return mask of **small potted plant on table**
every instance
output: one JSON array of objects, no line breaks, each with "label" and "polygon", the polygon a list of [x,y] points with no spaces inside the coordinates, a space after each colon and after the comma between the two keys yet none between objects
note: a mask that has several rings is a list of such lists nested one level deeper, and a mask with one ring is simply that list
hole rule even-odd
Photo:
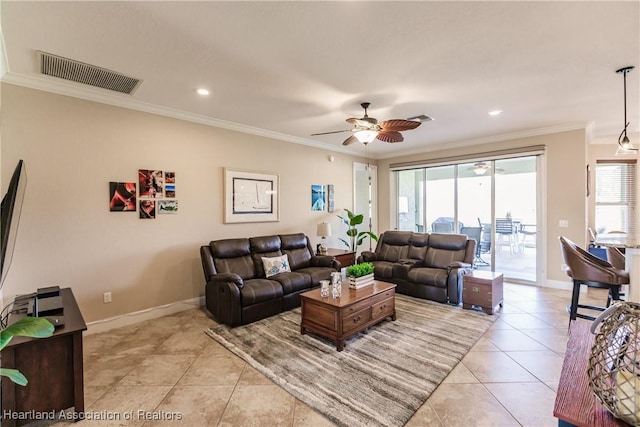
[{"label": "small potted plant on table", "polygon": [[351,265],[352,266],[347,267],[347,275],[349,282],[349,287],[353,289],[359,289],[366,286],[372,285],[374,280],[374,267],[372,263],[368,262],[363,262],[363,263]]}]

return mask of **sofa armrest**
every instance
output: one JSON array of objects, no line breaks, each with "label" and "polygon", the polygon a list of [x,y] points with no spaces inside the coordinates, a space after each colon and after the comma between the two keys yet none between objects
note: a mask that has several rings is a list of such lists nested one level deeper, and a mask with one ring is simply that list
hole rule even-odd
[{"label": "sofa armrest", "polygon": [[377,261],[377,256],[375,252],[367,251],[363,251],[359,257],[358,258],[358,263],[366,262],[370,262]]},{"label": "sofa armrest", "polygon": [[462,262],[455,262],[447,265],[448,276],[447,283],[447,287],[449,303],[456,305],[459,305],[462,301],[463,281],[463,277],[471,271],[472,265]]},{"label": "sofa armrest", "polygon": [[328,267],[332,268],[337,271],[339,271],[341,266],[339,262],[333,256],[323,255],[316,255],[311,257],[310,266],[315,267]]},{"label": "sofa armrest", "polygon": [[211,277],[209,283],[222,283],[229,282],[234,284],[238,289],[242,289],[244,285],[243,279],[237,274],[233,273],[220,273]]},{"label": "sofa armrest", "polygon": [[208,311],[220,322],[233,327],[241,324],[241,299],[240,290],[243,284],[242,280],[238,275],[225,273],[217,275],[205,285],[206,306]]},{"label": "sofa armrest", "polygon": [[472,267],[472,265],[467,263],[461,262],[452,262],[446,267],[449,269],[459,268],[461,269],[463,268],[468,269]]}]

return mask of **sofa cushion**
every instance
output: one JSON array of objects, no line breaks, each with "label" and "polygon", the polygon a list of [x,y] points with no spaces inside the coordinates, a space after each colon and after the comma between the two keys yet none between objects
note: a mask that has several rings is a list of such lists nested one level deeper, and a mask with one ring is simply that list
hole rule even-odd
[{"label": "sofa cushion", "polygon": [[396,264],[392,262],[386,261],[373,261],[374,267],[374,275],[376,279],[389,279],[393,278],[393,268]]},{"label": "sofa cushion", "polygon": [[400,259],[404,258],[408,258],[408,247],[412,233],[404,231],[387,231],[382,236],[381,240],[376,248],[376,259],[390,262],[396,262]]},{"label": "sofa cushion", "polygon": [[438,287],[443,288],[447,288],[448,271],[443,269],[439,268],[418,267],[420,268],[413,268],[408,271],[407,276],[408,281],[413,283]]},{"label": "sofa cushion", "polygon": [[307,237],[302,233],[297,233],[299,234],[280,235],[281,243],[281,249],[282,253],[287,254],[289,258],[290,265],[292,270],[297,270],[301,268],[305,268],[309,266],[312,255],[313,255],[309,249]]},{"label": "sofa cushion", "polygon": [[389,245],[385,241],[381,246],[379,253],[377,255],[377,259],[386,261],[391,262],[396,262],[403,258],[407,258],[408,252],[408,246]]},{"label": "sofa cushion", "polygon": [[281,247],[281,242],[280,237],[276,235],[268,236],[253,237],[249,239],[251,252],[256,253],[265,253],[279,251]]},{"label": "sofa cushion", "polygon": [[217,273],[233,273],[237,274],[244,280],[255,277],[255,270],[253,261],[250,250],[249,239],[223,239],[225,240],[214,241],[210,243],[211,252]]},{"label": "sofa cushion", "polygon": [[269,301],[283,296],[283,290],[281,285],[277,281],[266,279],[252,279],[244,282],[244,285],[240,291],[241,297],[241,303],[243,307],[249,306],[255,304],[266,301]]},{"label": "sofa cushion", "polygon": [[331,267],[304,267],[295,271],[309,276],[311,280],[311,286],[314,287],[320,286],[319,285],[320,280],[330,280],[331,273],[337,271]]},{"label": "sofa cushion", "polygon": [[449,250],[434,248],[429,248],[427,251],[424,263],[424,267],[431,267],[435,268],[446,269],[451,264],[455,262],[462,262],[466,253],[464,249],[460,250]]},{"label": "sofa cushion", "polygon": [[287,255],[285,255],[274,257],[262,257],[262,262],[266,278],[269,278],[277,274],[287,272],[291,272]]},{"label": "sofa cushion", "polygon": [[463,262],[466,252],[467,237],[465,235],[447,234],[442,234],[432,233],[429,239],[429,246],[426,253],[424,264],[425,267],[445,268],[454,262]]},{"label": "sofa cushion", "polygon": [[249,239],[250,243],[250,248],[251,254],[255,268],[255,278],[264,278],[268,276],[265,273],[264,267],[262,259],[264,256],[268,258],[282,256],[282,253],[280,249],[281,242],[279,236],[275,235],[270,236],[253,237]]},{"label": "sofa cushion", "polygon": [[284,273],[281,273],[270,277],[270,280],[274,280],[280,283],[281,287],[282,285],[284,295],[285,295],[304,290],[310,289],[312,285],[312,280],[311,275],[300,272],[288,272]]},{"label": "sofa cushion", "polygon": [[407,256],[408,259],[418,260],[422,261],[425,257],[429,242],[429,235],[427,234],[412,233],[410,240],[409,245]]}]

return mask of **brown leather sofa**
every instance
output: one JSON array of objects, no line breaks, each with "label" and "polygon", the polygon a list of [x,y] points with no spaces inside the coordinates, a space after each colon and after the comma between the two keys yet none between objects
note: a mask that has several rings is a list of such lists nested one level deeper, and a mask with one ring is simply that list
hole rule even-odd
[{"label": "brown leather sofa", "polygon": [[[314,256],[309,240],[305,234],[294,234],[218,240],[200,248],[201,259],[205,277],[205,296],[207,309],[217,320],[230,326],[236,326],[250,323],[299,306],[300,302],[300,293],[319,286],[319,280],[329,280],[331,272],[340,271],[340,263],[332,256]],[[267,278],[263,266],[262,258],[278,257],[286,254],[291,271],[279,273]]]},{"label": "brown leather sofa", "polygon": [[357,262],[372,262],[374,266],[374,275],[376,279],[397,284],[396,292],[421,298],[458,305],[462,302],[463,276],[470,271],[475,254],[476,240],[468,239],[466,235],[433,233],[427,234],[404,231],[387,231],[380,235],[375,251],[363,251]]}]

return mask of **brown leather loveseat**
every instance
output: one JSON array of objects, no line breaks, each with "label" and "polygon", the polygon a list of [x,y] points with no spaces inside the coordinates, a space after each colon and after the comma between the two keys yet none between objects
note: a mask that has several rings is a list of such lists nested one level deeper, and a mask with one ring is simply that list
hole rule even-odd
[{"label": "brown leather loveseat", "polygon": [[475,252],[476,242],[465,235],[432,233],[428,234],[405,231],[387,231],[380,235],[375,252],[363,251],[357,262],[372,262],[374,266],[374,275],[376,279],[397,284],[396,292],[421,298],[458,305],[462,302],[463,276],[471,270]]},{"label": "brown leather loveseat", "polygon": [[[200,248],[200,252],[205,278],[205,296],[207,309],[217,320],[230,326],[236,326],[250,323],[299,306],[300,302],[300,293],[319,286],[319,280],[330,280],[330,272],[340,271],[340,263],[332,256],[314,256],[308,237],[301,233],[294,234],[218,240]],[[274,271],[270,266],[265,273],[263,257],[268,263],[277,264]],[[282,266],[287,267],[292,271],[279,272]]]}]

